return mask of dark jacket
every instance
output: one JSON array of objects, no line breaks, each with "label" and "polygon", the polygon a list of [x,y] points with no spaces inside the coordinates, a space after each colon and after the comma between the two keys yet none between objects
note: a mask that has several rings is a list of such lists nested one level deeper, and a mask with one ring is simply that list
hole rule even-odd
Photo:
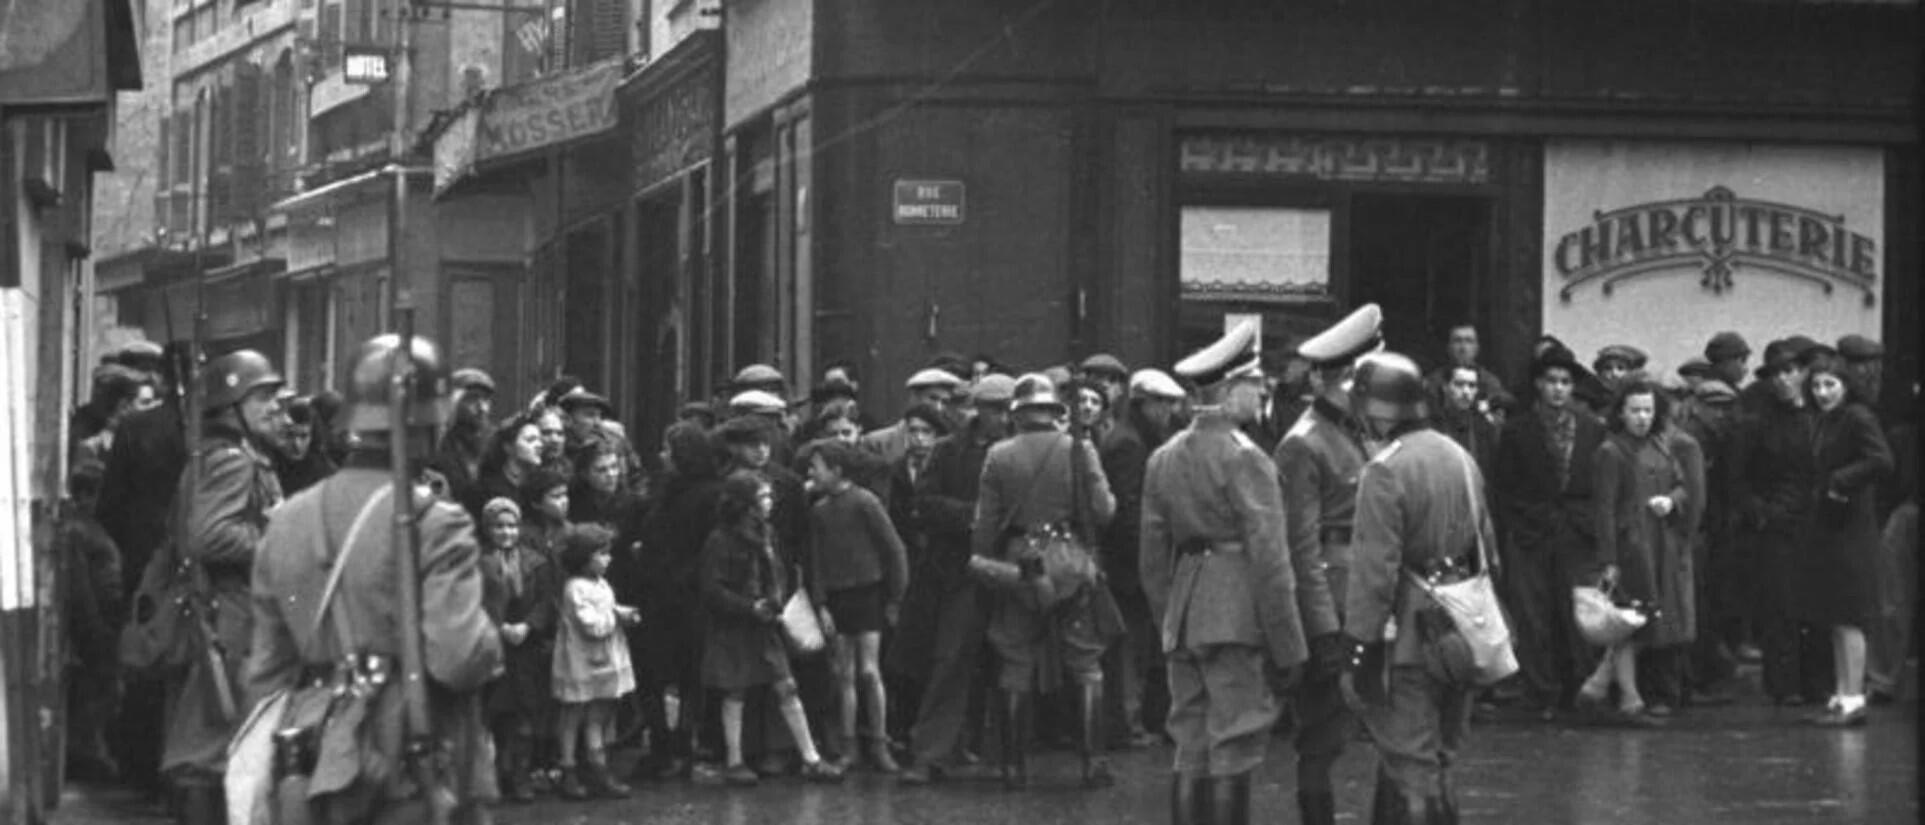
[{"label": "dark jacket", "polygon": [[[483,608],[496,625],[528,624],[529,634],[518,646],[502,642],[507,673],[488,690],[487,707],[490,714],[523,714],[531,724],[540,725],[555,704],[550,684],[552,655],[559,604],[554,594],[560,591],[559,566],[525,544],[510,551],[490,550],[480,553],[477,565],[483,580]],[[515,565],[519,583],[509,575],[508,565]]]},{"label": "dark jacket", "polygon": [[[1814,456],[1812,498],[1816,503],[1810,539],[1805,544],[1799,579],[1803,583],[1798,615],[1807,621],[1822,625],[1845,624],[1863,626],[1873,617],[1878,591],[1874,566],[1883,536],[1877,512],[1877,485],[1894,471],[1893,454],[1874,413],[1861,403],[1849,402],[1831,411],[1817,414],[1812,451]],[[1829,496],[1843,497],[1843,503],[1834,502]]]},{"label": "dark jacket", "polygon": [[659,610],[694,611],[700,603],[698,571],[704,547],[716,525],[721,482],[716,477],[676,475],[667,480],[659,504],[648,516],[642,528],[639,578],[649,583],[638,606],[650,614]]},{"label": "dark jacket", "polygon": [[[1641,438],[1617,432],[1606,439],[1594,459],[1594,481],[1597,534],[1596,563],[1616,565],[1620,571],[1617,594],[1657,609],[1657,615],[1638,637],[1663,647],[1679,644],[1695,639],[1694,573],[1690,526],[1691,514],[1696,507],[1687,488],[1686,471],[1663,435]],[[1662,518],[1651,512],[1646,501],[1660,495],[1672,497],[1674,509]]]},{"label": "dark jacket", "polygon": [[1436,429],[1456,441],[1468,451],[1478,463],[1481,470],[1489,473],[1494,467],[1500,436],[1499,428],[1488,416],[1475,410],[1459,410],[1448,407],[1441,407],[1435,422]]},{"label": "dark jacket", "polygon": [[786,675],[786,668],[772,657],[783,655],[779,629],[756,613],[755,604],[766,599],[780,609],[792,591],[788,569],[766,537],[737,524],[715,527],[704,544],[701,555],[700,591],[708,618],[702,667],[704,685],[729,691],[772,682]]},{"label": "dark jacket", "polygon": [[961,432],[939,440],[933,448],[925,478],[920,490],[918,507],[927,544],[926,563],[912,568],[911,580],[946,584],[945,589],[969,585],[967,566],[970,553],[970,534],[984,463],[992,441],[982,436],[973,426]]},{"label": "dark jacket", "polygon": [[819,604],[824,603],[829,591],[880,583],[884,604],[899,605],[907,585],[907,561],[905,548],[879,499],[866,488],[851,482],[846,489],[824,495],[811,507],[812,567],[810,590]]},{"label": "dark jacket", "polygon": [[1497,503],[1494,514],[1519,551],[1557,553],[1567,561],[1582,564],[1589,559],[1595,534],[1592,504],[1594,474],[1591,462],[1605,435],[1603,423],[1573,402],[1572,411],[1578,418],[1566,482],[1560,483],[1551,437],[1543,417],[1534,406],[1509,418],[1499,440],[1495,470],[1491,482]]},{"label": "dark jacket", "polygon": [[126,592],[132,592],[155,549],[168,534],[168,518],[177,483],[186,464],[187,454],[181,419],[175,407],[170,404],[130,416],[120,425],[106,462],[97,511],[99,522],[123,553],[122,586]]},{"label": "dark jacket", "polygon": [[1108,430],[1098,446],[1101,463],[1116,501],[1116,514],[1103,533],[1101,564],[1113,592],[1136,592],[1142,588],[1138,568],[1143,487],[1146,469],[1151,452],[1165,440],[1157,434],[1143,432],[1130,416],[1124,415]]}]

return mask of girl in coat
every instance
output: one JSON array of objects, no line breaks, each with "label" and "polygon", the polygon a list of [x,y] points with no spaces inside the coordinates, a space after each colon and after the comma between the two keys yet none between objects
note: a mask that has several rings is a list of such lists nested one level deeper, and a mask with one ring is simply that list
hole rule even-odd
[{"label": "girl in coat", "polygon": [[1880,539],[1876,510],[1876,484],[1895,467],[1891,450],[1874,413],[1860,401],[1860,391],[1835,352],[1822,347],[1807,356],[1807,394],[1818,418],[1812,443],[1815,473],[1813,528],[1797,567],[1802,584],[1795,609],[1803,621],[1830,629],[1836,689],[1824,711],[1809,720],[1825,726],[1858,726],[1866,721],[1865,675],[1866,641],[1864,629],[1877,602],[1873,566]]},{"label": "girl in coat", "polygon": [[780,625],[780,610],[791,592],[786,571],[777,554],[769,521],[774,505],[774,490],[758,472],[738,469],[724,480],[718,504],[718,524],[703,546],[701,580],[703,596],[710,618],[702,666],[703,685],[723,693],[722,723],[727,764],[724,777],[730,784],[753,785],[760,777],[744,763],[742,741],[745,695],[750,688],[772,686],[783,718],[803,760],[803,776],[812,781],[839,782],[843,771],[823,760],[816,749],[791,671]]},{"label": "girl in coat", "polygon": [[[640,615],[636,608],[618,604],[604,576],[610,561],[613,532],[593,524],[569,526],[562,537],[561,565],[568,575],[562,597],[559,626],[552,664],[553,694],[560,703],[557,734],[560,743],[561,793],[565,798],[625,798],[631,790],[610,774],[605,739],[619,699],[635,691],[635,676],[622,626],[635,624]],[[586,767],[576,768],[577,741],[586,755]]]},{"label": "girl in coat", "polygon": [[1618,599],[1642,604],[1652,620],[1631,637],[1610,647],[1576,696],[1580,705],[1593,707],[1603,704],[1613,683],[1621,692],[1613,722],[1642,728],[1659,724],[1638,690],[1637,652],[1652,645],[1673,646],[1690,640],[1692,612],[1684,597],[1691,591],[1685,475],[1663,439],[1668,400],[1655,384],[1640,380],[1622,388],[1608,418],[1612,432],[1598,449],[1593,462],[1593,496],[1601,586],[1614,589]]},{"label": "girl in coat", "polygon": [[521,529],[521,508],[510,498],[498,497],[484,505],[480,536],[481,554],[478,565],[483,579],[483,608],[499,628],[505,652],[506,673],[487,690],[486,709],[489,725],[497,745],[499,782],[504,800],[527,803],[535,798],[529,782],[533,764],[533,738],[536,731],[552,729],[554,704],[549,688],[555,603],[546,595],[554,589],[553,567],[546,558],[523,547]]}]

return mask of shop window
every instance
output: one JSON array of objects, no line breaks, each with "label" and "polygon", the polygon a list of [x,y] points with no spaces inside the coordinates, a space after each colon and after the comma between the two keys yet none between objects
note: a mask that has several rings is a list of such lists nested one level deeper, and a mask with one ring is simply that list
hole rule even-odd
[{"label": "shop window", "polygon": [[1181,283],[1183,299],[1273,302],[1301,302],[1330,296],[1331,214],[1329,210],[1270,207],[1185,206],[1181,214]]}]

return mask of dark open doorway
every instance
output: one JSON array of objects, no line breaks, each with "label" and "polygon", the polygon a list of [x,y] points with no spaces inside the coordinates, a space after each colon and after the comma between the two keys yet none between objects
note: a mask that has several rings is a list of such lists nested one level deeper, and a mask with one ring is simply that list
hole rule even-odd
[{"label": "dark open doorway", "polygon": [[1492,201],[1484,197],[1357,193],[1351,200],[1349,235],[1351,305],[1375,302],[1384,310],[1383,328],[1388,348],[1409,355],[1427,367],[1440,363],[1450,327],[1469,321],[1488,333],[1489,319],[1483,316],[1482,292],[1489,281]]}]

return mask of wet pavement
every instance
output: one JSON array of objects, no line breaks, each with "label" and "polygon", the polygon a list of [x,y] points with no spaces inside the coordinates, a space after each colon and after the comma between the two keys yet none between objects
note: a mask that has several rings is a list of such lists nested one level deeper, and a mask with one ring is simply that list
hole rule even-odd
[{"label": "wet pavement", "polygon": [[[1499,720],[1475,727],[1458,776],[1463,823],[1556,823],[1572,825],[1648,825],[1858,823],[1881,825],[1919,823],[1917,705],[1875,708],[1868,727],[1841,731],[1801,725],[1806,710],[1748,705],[1691,711],[1661,730],[1639,731]],[[500,825],[759,825],[921,825],[937,823],[1166,823],[1167,748],[1112,755],[1121,781],[1113,788],[1091,792],[1076,787],[1077,761],[1072,753],[1043,753],[1031,758],[1032,790],[1007,793],[992,781],[954,781],[931,787],[902,788],[885,776],[857,773],[843,786],[808,785],[795,778],[766,779],[759,787],[745,789],[699,786],[684,782],[643,784],[631,800],[589,803],[543,802],[497,809]],[[1286,740],[1277,739],[1253,799],[1254,822],[1295,822],[1293,755]],[[115,794],[76,792],[54,817],[56,825],[163,821],[131,810]],[[1372,764],[1368,746],[1360,742],[1339,765],[1340,822],[1366,823]]]}]

